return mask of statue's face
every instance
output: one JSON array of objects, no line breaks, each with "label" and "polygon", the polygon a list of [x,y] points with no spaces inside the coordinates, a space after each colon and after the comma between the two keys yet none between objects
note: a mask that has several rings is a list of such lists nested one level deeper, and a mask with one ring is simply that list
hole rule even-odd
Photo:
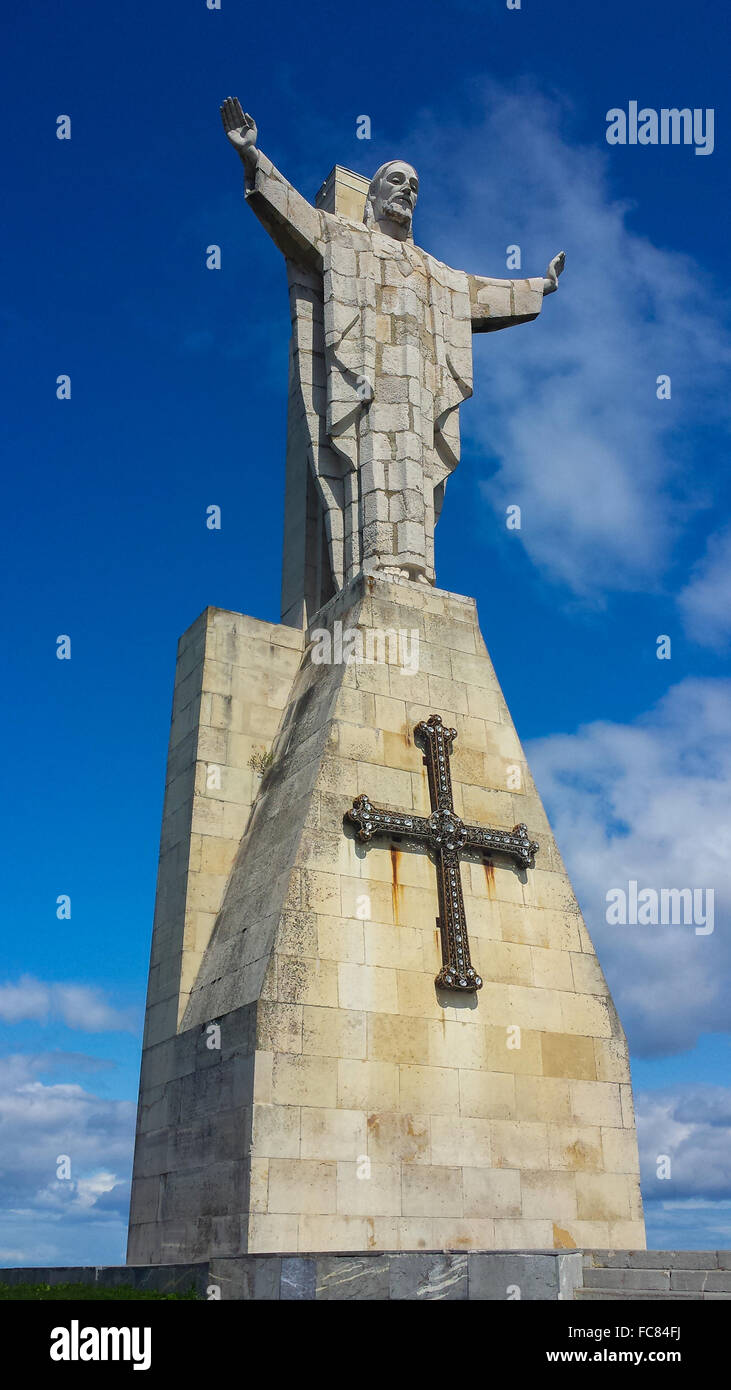
[{"label": "statue's face", "polygon": [[393,162],[381,177],[376,195],[373,201],[373,213],[377,223],[383,220],[389,220],[410,230],[414,209],[418,195],[418,177],[413,167],[407,163]]}]

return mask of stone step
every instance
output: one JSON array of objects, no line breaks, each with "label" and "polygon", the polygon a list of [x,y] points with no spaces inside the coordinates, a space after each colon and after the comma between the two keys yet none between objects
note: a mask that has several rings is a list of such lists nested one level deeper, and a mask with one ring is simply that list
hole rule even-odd
[{"label": "stone step", "polygon": [[731,1250],[705,1251],[610,1250],[593,1249],[584,1252],[583,1260],[584,1268],[604,1268],[608,1269],[627,1268],[703,1271],[714,1270],[731,1271]]},{"label": "stone step", "polygon": [[658,1269],[601,1268],[583,1267],[583,1283],[585,1288],[593,1287],[611,1289],[655,1291],[670,1291],[670,1276],[669,1271]]},{"label": "stone step", "polygon": [[658,1291],[687,1293],[696,1292],[731,1293],[731,1270],[705,1269],[613,1268],[600,1268],[585,1266],[583,1270],[583,1287],[592,1287],[646,1291]]},{"label": "stone step", "polygon": [[723,1292],[714,1293],[690,1292],[668,1292],[611,1288],[585,1287],[576,1289],[574,1293],[574,1301],[625,1301],[629,1302],[642,1301],[678,1301],[699,1300],[706,1301],[731,1300],[731,1293]]}]

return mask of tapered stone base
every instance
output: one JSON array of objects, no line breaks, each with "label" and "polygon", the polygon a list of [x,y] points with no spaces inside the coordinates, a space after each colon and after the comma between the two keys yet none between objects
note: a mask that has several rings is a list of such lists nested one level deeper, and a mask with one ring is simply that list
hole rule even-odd
[{"label": "tapered stone base", "polygon": [[[483,642],[473,601],[416,583],[363,577],[325,606],[308,634],[209,608],[180,644],[141,1084],[128,1259],[132,1263],[185,1261],[258,1252],[645,1247],[626,1042]],[[523,821],[540,847],[534,869],[474,854],[462,858],[461,874],[473,963],[485,983],[479,993],[458,996],[434,988],[441,960],[435,868],[426,853],[399,840],[360,844],[344,816],[359,793],[394,811],[430,814],[427,774],[412,729],[434,713],[459,731],[451,760],[455,811],[467,821],[509,829]],[[362,650],[384,660],[321,662],[328,648],[335,659]],[[271,748],[272,763],[261,778],[248,761]]]}]

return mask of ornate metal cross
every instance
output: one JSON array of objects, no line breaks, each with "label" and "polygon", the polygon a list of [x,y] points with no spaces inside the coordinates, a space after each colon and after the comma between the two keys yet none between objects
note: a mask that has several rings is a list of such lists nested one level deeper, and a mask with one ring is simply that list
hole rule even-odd
[{"label": "ornate metal cross", "polygon": [[450,754],[458,731],[444,728],[440,715],[431,715],[427,721],[421,721],[414,729],[415,736],[424,748],[424,762],[427,768],[432,813],[428,818],[388,811],[373,806],[366,794],[357,797],[346,816],[359,826],[358,838],[366,843],[378,835],[400,836],[420,841],[435,852],[440,916],[437,921],[441,936],[443,965],[435,981],[437,986],[462,992],[475,992],[482,984],[471,963],[461,879],[460,858],[463,851],[497,850],[513,858],[523,867],[531,866],[539,845],[529,839],[526,826],[520,823],[511,831],[466,824],[454,812],[450,768]]}]

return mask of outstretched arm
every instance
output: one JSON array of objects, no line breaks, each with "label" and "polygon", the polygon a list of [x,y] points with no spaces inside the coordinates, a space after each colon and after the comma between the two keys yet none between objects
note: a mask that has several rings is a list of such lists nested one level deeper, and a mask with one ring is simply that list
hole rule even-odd
[{"label": "outstretched arm", "polygon": [[245,172],[245,197],[278,247],[288,257],[300,263],[321,267],[322,215],[305,200],[256,146],[257,128],[253,118],[243,111],[238,99],[228,97],[220,108],[225,135],[241,158]]},{"label": "outstretched arm", "polygon": [[473,332],[488,332],[531,321],[540,313],[545,295],[554,292],[558,287],[558,276],[562,273],[565,263],[565,253],[561,252],[550,262],[545,276],[519,280],[503,280],[472,275],[468,275]]}]

